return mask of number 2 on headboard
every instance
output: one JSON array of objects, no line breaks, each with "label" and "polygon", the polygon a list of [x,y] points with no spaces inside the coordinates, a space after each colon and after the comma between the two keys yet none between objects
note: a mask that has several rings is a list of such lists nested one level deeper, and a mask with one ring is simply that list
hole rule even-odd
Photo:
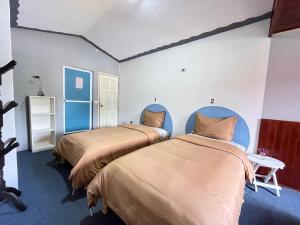
[{"label": "number 2 on headboard", "polygon": [[215,102],[215,99],[213,97],[210,102],[212,104],[216,103]]}]

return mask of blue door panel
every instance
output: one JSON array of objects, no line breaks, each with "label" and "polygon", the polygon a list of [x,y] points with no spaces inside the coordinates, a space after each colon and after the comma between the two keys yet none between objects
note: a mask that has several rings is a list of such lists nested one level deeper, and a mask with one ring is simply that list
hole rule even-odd
[{"label": "blue door panel", "polygon": [[65,104],[65,133],[69,133],[79,131],[87,130],[91,129],[91,112],[92,108],[91,99],[91,85],[92,79],[91,72],[87,71],[78,70],[74,68],[64,68],[65,78],[64,76]]},{"label": "blue door panel", "polygon": [[65,105],[65,116],[66,114],[65,121],[65,132],[73,132],[90,129],[90,103],[84,103],[66,102]]},{"label": "blue door panel", "polygon": [[[86,72],[74,69],[66,68],[65,69],[65,99],[67,100],[86,101],[90,101],[90,84],[91,80],[90,72]],[[82,88],[76,88],[76,79],[81,79],[83,84]]]}]

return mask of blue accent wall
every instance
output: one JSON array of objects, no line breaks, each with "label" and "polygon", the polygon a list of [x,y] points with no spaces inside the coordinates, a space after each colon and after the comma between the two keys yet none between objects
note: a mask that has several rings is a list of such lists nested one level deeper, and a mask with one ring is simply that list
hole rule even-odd
[{"label": "blue accent wall", "polygon": [[173,132],[173,124],[171,116],[167,109],[163,106],[159,104],[150,104],[152,105],[148,105],[143,111],[141,115],[140,120],[142,123],[144,116],[144,110],[146,110],[146,109],[153,112],[160,112],[164,111],[166,112],[165,117],[164,123],[162,128],[168,131],[170,135],[171,136]]},{"label": "blue accent wall", "polygon": [[249,147],[250,139],[250,133],[249,128],[245,120],[237,113],[227,108],[218,106],[209,106],[198,109],[194,112],[189,118],[186,124],[185,132],[190,134],[193,130],[195,126],[195,114],[198,112],[205,116],[215,118],[220,118],[236,116],[238,120],[237,121],[234,134],[233,141],[244,146],[246,149]]}]

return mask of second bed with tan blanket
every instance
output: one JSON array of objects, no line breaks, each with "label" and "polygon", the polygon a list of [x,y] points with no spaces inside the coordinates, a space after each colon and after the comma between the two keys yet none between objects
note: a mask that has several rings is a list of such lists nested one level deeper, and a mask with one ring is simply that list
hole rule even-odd
[{"label": "second bed with tan blanket", "polygon": [[208,225],[237,225],[243,200],[245,180],[252,181],[253,177],[253,169],[244,152],[237,147],[228,143],[195,135],[182,135],[174,139],[144,148],[116,160],[103,169],[93,180],[88,187],[87,191],[89,207],[94,206],[101,197],[105,208],[107,206],[117,213],[126,224],[135,225]]},{"label": "second bed with tan blanket", "polygon": [[74,190],[82,186],[88,185],[90,181],[94,178],[98,171],[115,159],[143,147],[156,143],[160,141],[160,135],[154,128],[141,125],[123,125],[115,128],[103,128],[85,132],[67,135],[61,138],[54,151],[55,155],[68,161],[73,167],[69,178],[72,180],[72,187]]}]

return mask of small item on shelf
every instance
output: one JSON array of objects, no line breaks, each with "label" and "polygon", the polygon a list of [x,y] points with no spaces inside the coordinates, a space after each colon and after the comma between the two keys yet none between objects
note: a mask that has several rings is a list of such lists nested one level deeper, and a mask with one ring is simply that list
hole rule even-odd
[{"label": "small item on shelf", "polygon": [[39,82],[39,88],[37,96],[45,96],[45,94],[42,89],[42,82],[40,76],[32,76],[33,78],[38,80]]}]

